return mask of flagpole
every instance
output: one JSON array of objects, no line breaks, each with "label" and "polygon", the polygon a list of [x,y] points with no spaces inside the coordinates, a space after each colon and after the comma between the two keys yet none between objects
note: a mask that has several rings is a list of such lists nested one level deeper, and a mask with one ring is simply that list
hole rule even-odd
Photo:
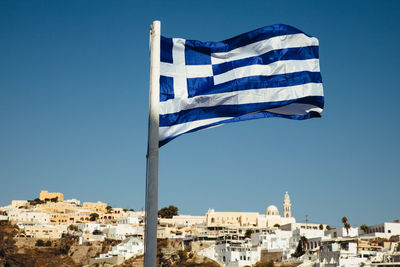
[{"label": "flagpole", "polygon": [[159,132],[159,88],[160,66],[160,37],[161,25],[160,21],[153,21],[150,33],[150,79],[149,102],[148,142],[148,145],[146,159],[146,192],[145,215],[145,236],[144,259],[145,267],[156,267],[157,241],[158,197],[158,154]]}]

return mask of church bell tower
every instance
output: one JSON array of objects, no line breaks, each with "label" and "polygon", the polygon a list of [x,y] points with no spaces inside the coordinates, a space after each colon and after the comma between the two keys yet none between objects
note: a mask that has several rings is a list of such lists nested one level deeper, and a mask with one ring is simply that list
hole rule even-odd
[{"label": "church bell tower", "polygon": [[286,192],[284,197],[283,208],[283,217],[286,218],[290,218],[291,216],[291,207],[290,198],[288,192]]}]

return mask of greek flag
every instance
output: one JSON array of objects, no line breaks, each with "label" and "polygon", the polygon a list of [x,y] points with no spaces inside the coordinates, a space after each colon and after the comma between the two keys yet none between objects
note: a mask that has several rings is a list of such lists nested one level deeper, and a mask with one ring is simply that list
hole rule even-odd
[{"label": "greek flag", "polygon": [[270,117],[279,117],[300,120],[315,117],[320,117],[324,104],[322,80],[319,65],[318,40],[293,27],[286,25],[278,24],[251,31],[221,42],[205,42],[175,38],[161,37],[160,87],[159,146],[163,145],[183,134],[231,122]]}]

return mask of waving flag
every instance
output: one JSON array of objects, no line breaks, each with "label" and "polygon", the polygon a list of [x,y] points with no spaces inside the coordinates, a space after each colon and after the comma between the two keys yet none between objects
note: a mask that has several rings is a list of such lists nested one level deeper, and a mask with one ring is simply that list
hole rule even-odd
[{"label": "waving flag", "polygon": [[191,132],[231,122],[270,117],[280,117],[300,120],[315,117],[320,117],[324,104],[322,81],[319,65],[318,40],[293,27],[286,25],[277,24],[252,31],[221,42],[203,42],[178,38],[168,38],[161,36],[160,89],[159,146],[163,145],[180,135]]}]

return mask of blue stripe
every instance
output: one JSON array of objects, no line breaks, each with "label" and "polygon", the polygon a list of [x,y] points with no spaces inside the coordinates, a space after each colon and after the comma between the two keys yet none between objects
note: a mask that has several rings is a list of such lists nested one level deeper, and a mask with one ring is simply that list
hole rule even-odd
[{"label": "blue stripe", "polygon": [[208,89],[214,88],[214,79],[212,75],[211,77],[191,78],[187,78],[187,80],[188,96],[191,97],[197,95],[197,93],[201,92]]},{"label": "blue stripe", "polygon": [[234,122],[244,121],[248,120],[264,118],[275,117],[285,118],[289,119],[298,120],[303,120],[311,118],[317,118],[321,117],[321,114],[317,112],[312,111],[304,115],[287,115],[277,114],[263,111],[255,113],[245,114],[241,116],[226,120],[195,128],[189,131],[173,136],[161,141],[159,141],[159,147],[163,146],[164,145],[181,135],[193,132],[219,125]]},{"label": "blue stripe", "polygon": [[282,49],[273,50],[266,53],[258,56],[241,59],[218,64],[212,66],[214,75],[222,74],[233,69],[245,66],[252,65],[266,65],[282,60],[297,60],[318,59],[319,55],[318,46],[310,46],[306,47],[302,47]]},{"label": "blue stripe", "polygon": [[260,28],[237,36],[220,42],[203,42],[195,40],[186,40],[186,45],[192,47],[196,47],[201,48],[205,51],[209,51],[211,53],[223,52],[227,52],[240,47],[259,41],[268,39],[273,37],[291,34],[304,33],[298,29],[288,25],[280,24],[276,24],[269,26]]},{"label": "blue stripe", "polygon": [[302,72],[298,72],[267,76],[253,76],[241,78],[226,82],[221,84],[215,85],[210,84],[209,79],[199,78],[191,78],[187,84],[188,86],[188,96],[191,97],[212,94],[245,90],[267,88],[286,87],[310,83],[322,83],[322,78],[320,72],[312,72],[304,71]]},{"label": "blue stripe", "polygon": [[211,64],[211,52],[209,48],[201,46],[192,46],[191,44],[186,41],[185,44],[185,64],[188,65],[207,65]]},{"label": "blue stripe", "polygon": [[251,113],[284,106],[293,103],[301,103],[310,104],[318,107],[323,108],[324,104],[324,98],[321,96],[310,96],[306,97],[297,99],[282,101],[260,103],[256,103],[236,105],[225,105],[209,107],[201,107],[187,110],[183,110],[179,112],[175,113],[167,114],[161,114],[159,117],[160,121],[159,122],[160,127],[170,126],[193,121],[222,117],[239,117]]},{"label": "blue stripe", "polygon": [[160,58],[161,62],[172,63],[173,63],[172,51],[173,47],[173,43],[172,38],[168,38],[161,36],[160,50]]},{"label": "blue stripe", "polygon": [[163,102],[168,100],[169,99],[173,99],[174,97],[173,78],[174,77],[171,77],[160,75],[160,102]]}]

